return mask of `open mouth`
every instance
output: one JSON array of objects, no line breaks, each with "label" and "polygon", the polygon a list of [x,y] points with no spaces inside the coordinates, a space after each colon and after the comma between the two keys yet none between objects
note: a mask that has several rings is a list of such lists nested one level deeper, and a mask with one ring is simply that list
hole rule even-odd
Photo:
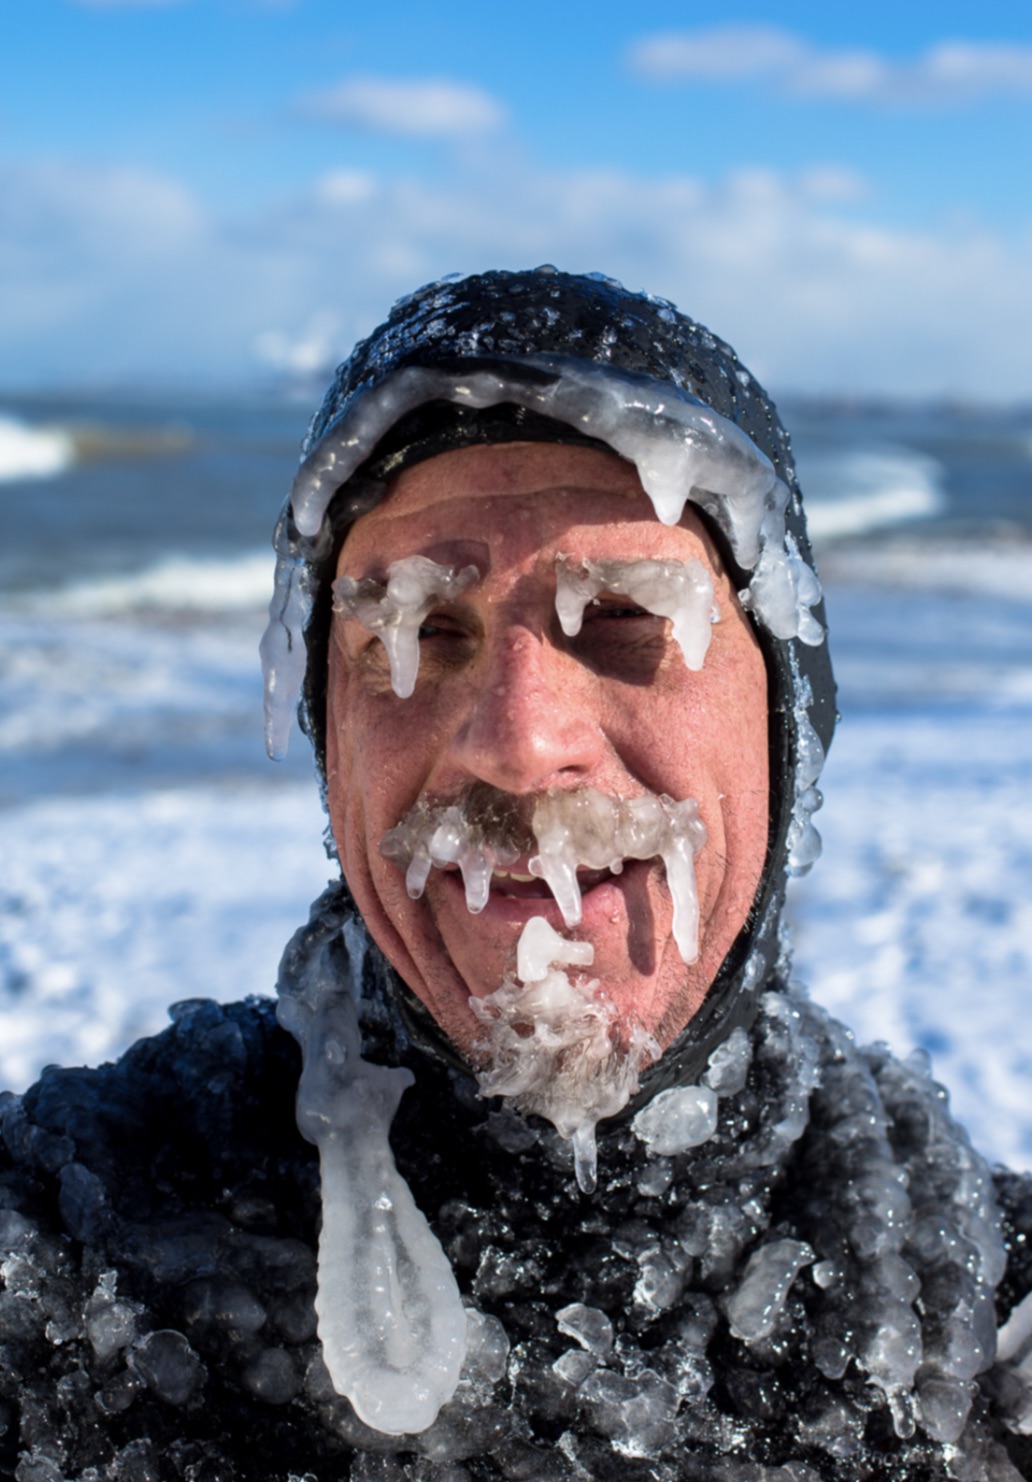
[{"label": "open mouth", "polygon": [[[674,907],[673,933],[685,964],[694,961],[698,952],[698,902],[693,859],[707,837],[695,800],[641,794],[625,800],[587,787],[547,792],[536,800],[529,830],[530,848],[509,829],[487,831],[475,818],[467,818],[462,803],[440,804],[419,800],[381,840],[380,854],[403,870],[409,899],[420,899],[434,868],[445,873],[450,893],[456,889],[461,874],[466,908],[473,916],[491,910],[520,914],[521,903],[554,902],[567,929],[581,925],[586,896],[596,912],[612,902],[616,879],[629,863],[636,874],[646,862],[661,859]],[[507,807],[513,801],[500,794]]]},{"label": "open mouth", "polygon": [[[495,869],[491,878],[491,895],[517,899],[554,900],[552,891],[544,879],[529,873],[515,869],[508,870]],[[613,879],[618,871],[608,868],[595,870],[577,869],[577,881],[582,896],[604,882]]]}]

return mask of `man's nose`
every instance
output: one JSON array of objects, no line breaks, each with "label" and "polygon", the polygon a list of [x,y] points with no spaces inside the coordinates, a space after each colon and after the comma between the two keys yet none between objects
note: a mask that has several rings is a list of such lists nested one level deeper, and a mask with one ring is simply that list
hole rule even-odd
[{"label": "man's nose", "polygon": [[590,677],[570,655],[565,654],[546,637],[520,625],[507,629],[483,656],[479,687],[471,710],[453,739],[453,760],[468,775],[517,795],[540,790],[552,785],[585,781],[596,770],[607,748],[599,714],[592,698]]}]

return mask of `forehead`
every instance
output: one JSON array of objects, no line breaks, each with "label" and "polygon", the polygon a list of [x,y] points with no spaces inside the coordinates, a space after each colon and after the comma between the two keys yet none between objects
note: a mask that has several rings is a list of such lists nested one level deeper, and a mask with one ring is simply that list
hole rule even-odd
[{"label": "forehead", "polygon": [[383,575],[388,562],[418,552],[446,564],[461,561],[521,561],[540,553],[550,560],[555,546],[574,534],[581,545],[574,555],[601,554],[614,558],[698,556],[719,573],[722,569],[719,554],[702,519],[688,506],[679,525],[670,528],[659,523],[634,466],[614,453],[586,447],[544,443],[513,443],[461,448],[430,458],[403,471],[390,482],[383,502],[352,525],[341,553],[339,569],[350,574]]}]

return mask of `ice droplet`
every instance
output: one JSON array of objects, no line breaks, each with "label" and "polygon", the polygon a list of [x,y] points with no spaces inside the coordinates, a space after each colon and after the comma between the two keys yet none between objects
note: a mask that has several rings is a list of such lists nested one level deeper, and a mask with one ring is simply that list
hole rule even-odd
[{"label": "ice droplet", "polygon": [[761,1246],[750,1258],[739,1286],[728,1297],[725,1304],[732,1335],[748,1343],[758,1341],[772,1332],[783,1309],[792,1284],[800,1269],[814,1260],[814,1252],[806,1242],[784,1239]]},{"label": "ice droplet", "polygon": [[716,1129],[718,1112],[717,1094],[708,1086],[672,1087],[660,1093],[633,1118],[632,1125],[639,1138],[647,1144],[650,1154],[666,1156],[686,1151],[707,1141]]}]

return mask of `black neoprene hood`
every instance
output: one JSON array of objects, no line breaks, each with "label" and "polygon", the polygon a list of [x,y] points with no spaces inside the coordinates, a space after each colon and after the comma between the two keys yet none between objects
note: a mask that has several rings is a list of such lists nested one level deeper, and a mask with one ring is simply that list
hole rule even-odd
[{"label": "black neoprene hood", "polygon": [[[301,718],[324,771],[327,653],[332,581],[337,553],[352,521],[384,498],[390,476],[415,462],[470,443],[530,440],[585,443],[619,450],[604,420],[553,414],[554,388],[565,376],[588,376],[604,390],[610,380],[627,403],[627,416],[664,423],[666,400],[712,412],[748,439],[787,489],[783,542],[800,563],[813,564],[788,436],[769,397],[726,344],[662,299],[629,292],[609,278],[565,274],[547,266],[531,271],[499,271],[432,284],[396,304],[387,321],[364,340],[338,370],[305,437],[302,466],[275,536],[280,566],[269,631],[287,654],[299,639],[288,613],[303,613],[306,658]],[[776,636],[750,611],[769,676],[771,815],[766,867],[753,909],[697,1016],[652,1072],[650,1089],[686,1077],[736,1025],[753,1019],[756,998],[779,956],[779,921],[791,843],[798,833],[805,753],[829,744],[835,721],[835,692],[826,641]],[[738,589],[745,591],[755,573],[740,562],[704,490],[687,493],[707,519]],[[462,403],[472,382],[510,387],[487,405]],[[306,491],[323,484],[318,526],[305,511]],[[824,626],[823,603],[815,603],[812,616]]]}]

